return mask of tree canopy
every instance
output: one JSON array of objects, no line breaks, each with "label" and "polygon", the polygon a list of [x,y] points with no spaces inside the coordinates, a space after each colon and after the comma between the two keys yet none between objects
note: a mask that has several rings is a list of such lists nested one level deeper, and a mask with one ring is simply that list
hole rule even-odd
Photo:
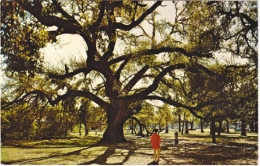
[{"label": "tree canopy", "polygon": [[[83,97],[94,102],[106,112],[107,118],[107,128],[103,137],[103,141],[112,142],[124,142],[123,126],[127,119],[141,110],[146,101],[160,101],[176,107],[181,107],[189,111],[195,116],[203,119],[222,118],[242,115],[240,111],[247,114],[247,108],[257,108],[257,56],[258,33],[257,26],[257,3],[253,1],[237,1],[219,2],[207,1],[199,2],[141,1],[103,1],[99,0],[83,1],[69,0],[65,1],[53,0],[25,0],[21,1],[1,1],[2,11],[1,36],[3,63],[5,74],[9,79],[5,84],[2,93],[2,110],[7,109],[25,102],[31,104],[33,99],[42,106],[47,105],[53,106],[66,101],[75,109]],[[85,41],[85,59],[78,61],[72,59],[58,68],[44,65],[44,55],[41,50],[48,44],[59,45],[58,38],[65,34],[77,34]],[[170,9],[171,20],[165,19],[161,12],[165,9]],[[74,58],[83,55],[77,50],[72,50]],[[226,62],[219,61],[221,56]]]}]

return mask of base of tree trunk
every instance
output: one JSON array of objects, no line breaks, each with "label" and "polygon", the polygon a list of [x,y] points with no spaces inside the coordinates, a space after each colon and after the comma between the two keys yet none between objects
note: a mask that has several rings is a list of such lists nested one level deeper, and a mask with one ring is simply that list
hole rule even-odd
[{"label": "base of tree trunk", "polygon": [[104,138],[104,137],[99,141],[102,143],[125,143],[128,141],[124,138],[119,139],[117,138]]},{"label": "base of tree trunk", "polygon": [[107,129],[103,135],[103,137],[100,142],[107,143],[120,143],[127,142],[127,141],[124,136],[123,131],[119,130],[115,130]]}]

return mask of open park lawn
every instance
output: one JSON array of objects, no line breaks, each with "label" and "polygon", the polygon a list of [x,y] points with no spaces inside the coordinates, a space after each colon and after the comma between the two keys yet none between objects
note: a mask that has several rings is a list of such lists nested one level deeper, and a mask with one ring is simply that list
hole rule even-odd
[{"label": "open park lawn", "polygon": [[[53,164],[57,165],[61,164],[66,165],[79,165],[100,164],[104,165],[108,164],[145,165],[153,161],[153,152],[150,145],[150,138],[141,138],[131,135],[126,135],[127,140],[130,140],[126,143],[114,144],[104,144],[98,143],[102,136],[101,132],[96,134],[91,132],[87,137],[71,136],[73,137],[62,139],[41,140],[33,141],[10,141],[2,142],[1,153],[1,164],[13,164],[18,165],[22,164],[31,165],[45,164],[46,165]],[[181,136],[179,132],[179,145],[174,145],[174,135],[173,131],[167,134],[160,133],[162,139],[161,148],[161,156],[159,164],[178,165],[185,165],[189,164],[194,165],[220,165],[257,165],[258,157],[258,135],[255,133],[248,133],[246,137],[241,137],[239,133],[223,134],[219,137],[217,137],[217,144],[210,143],[211,139],[208,132],[202,134],[197,131],[190,131],[189,134]]]}]

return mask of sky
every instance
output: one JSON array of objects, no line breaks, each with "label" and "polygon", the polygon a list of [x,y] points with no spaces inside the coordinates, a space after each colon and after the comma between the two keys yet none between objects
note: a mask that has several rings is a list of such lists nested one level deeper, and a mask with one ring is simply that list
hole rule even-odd
[{"label": "sky", "polygon": [[88,48],[87,45],[84,40],[80,35],[74,34],[65,34],[57,36],[57,42],[55,43],[47,43],[46,47],[42,49],[41,50],[42,53],[44,58],[44,66],[48,68],[50,67],[53,68],[62,68],[64,69],[65,64],[69,65],[71,60],[78,61],[86,61],[86,52]]}]

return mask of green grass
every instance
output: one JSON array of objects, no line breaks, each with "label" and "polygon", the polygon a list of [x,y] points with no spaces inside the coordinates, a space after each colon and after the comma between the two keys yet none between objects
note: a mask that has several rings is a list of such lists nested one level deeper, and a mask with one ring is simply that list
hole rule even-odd
[{"label": "green grass", "polygon": [[[128,134],[124,136],[131,142],[119,144],[100,144],[99,142],[102,137],[102,133],[95,134],[94,132],[86,136],[78,136],[77,134],[73,134],[69,137],[61,139],[40,140],[28,141],[10,141],[6,144],[4,143],[1,149],[1,160],[2,164],[19,164],[39,165],[37,164],[51,165],[55,164],[72,165],[85,164],[83,165],[95,164],[147,164],[152,158],[152,152],[149,137],[143,138],[138,138],[133,135]],[[207,161],[206,157],[211,157],[208,155],[217,155],[222,156],[222,160],[219,161],[219,164],[248,164],[258,162],[255,159],[255,154],[257,154],[257,149],[258,134],[248,132],[248,136],[244,137],[240,136],[240,133],[234,133],[228,134],[224,133],[220,136],[216,136],[217,144],[218,146],[213,149],[211,147],[211,137],[208,132],[202,133],[198,131],[190,131],[190,133],[182,135],[179,132],[179,144],[174,146],[174,130],[169,133],[160,133],[162,140],[162,157],[170,158],[162,161],[170,165],[175,162],[186,165],[187,164],[215,164],[212,157],[212,161]],[[226,145],[234,147],[239,147],[238,149],[227,149]],[[249,152],[245,155],[245,149],[249,149]],[[240,147],[244,147],[244,150],[239,151]],[[204,158],[200,160],[200,156],[204,156]],[[237,154],[232,154],[234,150]],[[174,151],[171,149],[177,149]]]}]

